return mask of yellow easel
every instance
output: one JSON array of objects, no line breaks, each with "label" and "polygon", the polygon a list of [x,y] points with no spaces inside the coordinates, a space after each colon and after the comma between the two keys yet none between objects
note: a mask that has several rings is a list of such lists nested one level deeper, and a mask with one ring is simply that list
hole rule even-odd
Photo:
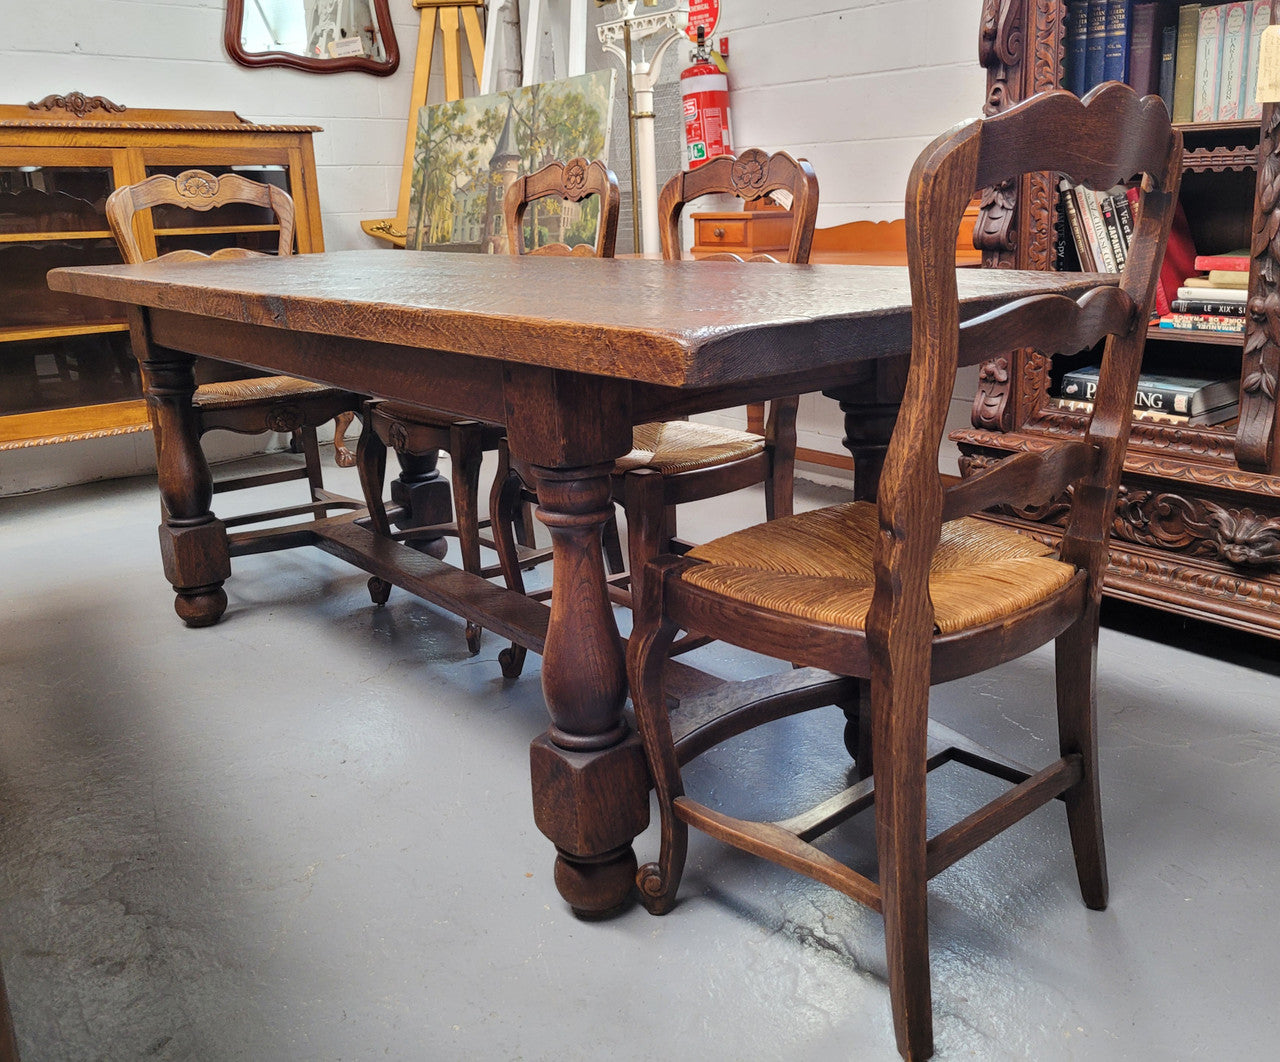
[{"label": "yellow easel", "polygon": [[401,183],[395,218],[363,220],[360,224],[366,233],[401,247],[405,245],[419,109],[426,104],[437,25],[442,39],[446,102],[462,98],[462,35],[464,31],[474,73],[478,80],[484,66],[484,38],[476,9],[485,5],[483,0],[411,0],[413,7],[421,11],[417,51],[410,101]]}]

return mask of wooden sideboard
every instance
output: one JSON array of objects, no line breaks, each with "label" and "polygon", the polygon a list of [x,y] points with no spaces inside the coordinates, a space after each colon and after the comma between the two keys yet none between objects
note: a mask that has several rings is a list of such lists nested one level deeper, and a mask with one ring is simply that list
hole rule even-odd
[{"label": "wooden sideboard", "polygon": [[[287,189],[296,205],[296,248],[300,253],[324,250],[311,136],[319,127],[256,125],[231,112],[127,108],[104,98],[74,93],[19,105],[0,105],[0,451],[150,429],[122,307],[49,291],[45,273],[57,266],[121,261],[104,216],[105,199],[114,188],[157,174],[199,168],[217,174],[231,170]],[[230,207],[204,214],[172,209],[141,220],[139,234],[146,251],[163,253],[181,246],[207,250],[233,244],[271,250],[276,242],[274,219],[247,208]]]}]

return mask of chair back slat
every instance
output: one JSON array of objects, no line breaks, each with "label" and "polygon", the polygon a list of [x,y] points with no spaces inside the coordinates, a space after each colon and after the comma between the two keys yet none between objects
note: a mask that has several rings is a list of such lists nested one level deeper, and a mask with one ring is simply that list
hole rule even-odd
[{"label": "chair back slat", "polygon": [[942,522],[957,519],[1001,504],[1021,508],[1043,505],[1062,494],[1070,486],[1094,472],[1099,456],[1098,448],[1083,439],[1069,439],[1050,444],[1046,450],[1020,452],[1001,461],[978,474],[951,486],[944,492]]},{"label": "chair back slat", "polygon": [[977,364],[1019,346],[1030,347],[1044,354],[1072,354],[1091,348],[1108,335],[1129,333],[1137,323],[1138,309],[1131,294],[1118,287],[1093,288],[1077,301],[1067,296],[1052,294],[1028,297],[960,325],[958,364],[964,366]]},{"label": "chair back slat", "polygon": [[[620,205],[620,193],[616,176],[600,161],[578,157],[565,162],[554,161],[535,172],[516,179],[505,193],[503,207],[510,253],[569,257],[612,257],[615,249]],[[523,226],[526,211],[530,204],[545,198],[557,198],[568,203],[578,203],[592,196],[599,197],[600,214],[595,243],[570,246],[561,242],[530,249],[526,247]]]},{"label": "chair back slat", "polygon": [[[134,223],[135,218],[140,212],[164,205],[203,211],[234,204],[247,204],[271,209],[275,215],[279,230],[276,253],[282,256],[291,254],[293,249],[294,209],[292,198],[283,189],[232,173],[217,176],[201,170],[187,170],[175,176],[160,174],[135,184],[117,188],[107,199],[106,210],[109,225],[126,263],[137,264],[155,256],[145,254]],[[209,256],[187,248],[160,256],[160,260],[186,261],[214,257],[222,258],[255,256],[260,253],[241,248],[225,248]]]},{"label": "chair back slat", "polygon": [[752,147],[737,155],[723,155],[712,159],[696,169],[675,174],[662,189],[658,206],[662,254],[664,259],[677,261],[681,256],[680,218],[687,205],[708,195],[734,195],[746,204],[754,203],[776,192],[787,192],[794,225],[784,261],[803,264],[809,261],[818,206],[818,182],[812,166],[805,160],[796,160],[784,151],[772,154]]},{"label": "chair back slat", "polygon": [[[1108,82],[1080,100],[1067,92],[1038,94],[996,116],[967,123],[939,137],[918,158],[909,180],[905,213],[913,311],[911,353],[903,401],[885,460],[877,498],[882,533],[876,544],[877,581],[867,628],[872,645],[895,630],[899,643],[905,629],[922,650],[931,636],[933,613],[928,590],[929,563],[940,539],[942,518],[993,506],[1039,504],[1049,492],[1071,491],[1071,511],[1060,548],[1061,558],[1086,571],[1090,595],[1100,599],[1106,552],[1150,311],[1180,182],[1182,143],[1159,99],[1142,101],[1127,86]],[[955,244],[963,213],[976,189],[1039,170],[1104,189],[1141,175],[1142,184],[1129,253],[1120,278],[1103,279],[1079,300],[1054,295],[1024,299],[960,325]],[[958,368],[1027,346],[1050,353],[1073,353],[1106,336],[1095,408],[1083,438],[1041,454],[1018,455],[945,498],[937,457]]]}]

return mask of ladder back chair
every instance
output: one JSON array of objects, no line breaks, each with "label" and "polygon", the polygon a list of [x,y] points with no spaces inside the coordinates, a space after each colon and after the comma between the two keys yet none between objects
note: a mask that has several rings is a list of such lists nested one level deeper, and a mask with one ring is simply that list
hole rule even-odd
[{"label": "ladder back chair", "polygon": [[[509,587],[524,592],[520,568],[542,558],[533,550],[533,536],[522,507],[527,494],[511,469],[502,425],[450,419],[447,415],[390,401],[376,400],[367,403],[357,462],[374,530],[391,536],[391,521],[382,497],[386,449],[392,447],[402,462],[429,459],[441,448],[450,454],[455,521],[451,524],[407,527],[401,537],[422,535],[424,531],[457,535],[465,570],[488,577],[501,571]],[[504,217],[511,253],[565,256],[613,256],[620,200],[616,178],[603,164],[579,158],[566,163],[554,162],[532,174],[517,178],[504,195]],[[550,197],[577,204],[594,196],[600,199],[600,217],[595,244],[571,248],[561,242],[526,250],[521,226],[529,204]],[[480,532],[485,523],[479,517],[479,480],[484,452],[499,452],[499,467],[490,499],[490,539],[482,540]],[[498,654],[503,673],[512,679],[520,674],[527,651],[514,644]],[[465,634],[471,653],[479,652],[482,631],[478,626],[468,621]],[[498,568],[482,567],[480,545],[490,545],[499,555]],[[375,602],[385,602],[391,586],[375,578],[369,581]],[[392,498],[396,500],[399,480],[392,484]]]},{"label": "ladder back chair", "polygon": [[[927,1059],[933,1051],[926,881],[1054,797],[1065,804],[1078,881],[1087,907],[1105,908],[1108,891],[1098,787],[1095,666],[1099,608],[1109,537],[1153,294],[1179,190],[1182,144],[1158,96],[1141,100],[1126,86],[1108,82],[1081,100],[1060,90],[1036,96],[998,115],[958,126],[926,147],[909,176],[906,210],[913,316],[908,379],[874,502],[851,502],[763,524],[651,564],[628,653],[630,685],[661,812],[660,854],[636,875],[643,902],[655,914],[672,907],[684,864],[688,826],[812,877],[883,913],[890,997],[898,1048],[906,1059]],[[1075,298],[1053,294],[1028,297],[960,323],[955,269],[957,228],[973,191],[1042,170],[1103,190],[1142,174],[1140,205],[1125,271]],[[1106,339],[1093,417],[1083,434],[1015,455],[954,486],[942,481],[937,457],[956,371],[1019,347],[1072,355]],[[864,744],[856,749],[859,783],[816,808],[773,822],[746,821],[701,803],[684,792],[681,766],[730,736],[778,718],[831,703],[858,707]],[[1055,643],[1058,758],[1041,769],[1024,768],[928,722],[929,686],[992,668],[1050,641]],[[663,688],[667,650],[678,630],[691,630],[819,672],[791,671],[739,685],[740,698],[669,706]],[[950,760],[980,769],[1011,784],[996,800],[930,838],[926,833],[926,772]],[[877,874],[874,881],[813,846],[815,838],[874,803]],[[1057,549],[971,515],[993,507],[1039,505],[1052,498],[1069,499],[1070,515]]]},{"label": "ladder back chair", "polygon": [[[230,478],[213,482],[214,492],[225,492],[306,478],[311,493],[308,503],[222,519],[226,528],[241,527],[309,513],[319,519],[329,508],[358,508],[359,502],[325,490],[316,431],[317,427],[360,408],[360,395],[284,375],[201,383],[191,398],[199,436],[218,429],[240,434],[291,433],[305,460],[300,468]],[[291,197],[282,189],[231,173],[218,176],[199,170],[187,170],[175,176],[161,174],[115,190],[106,201],[106,216],[125,263],[256,257],[264,253],[240,247],[223,247],[209,254],[187,248],[156,256],[146,250],[140,231],[153,232],[152,209],[167,206],[203,211],[241,203],[271,210],[278,226],[277,255],[293,254],[294,208]],[[232,556],[295,546],[285,528],[256,528],[227,535]]]},{"label": "ladder back chair", "polygon": [[[645,564],[660,553],[684,547],[676,539],[676,506],[716,497],[764,482],[767,520],[792,513],[798,396],[788,396],[771,401],[763,436],[720,426],[680,420],[636,426],[633,451],[618,462],[613,493],[626,512],[632,601],[641,595]],[[660,236],[664,260],[681,258],[680,220],[687,206],[706,196],[732,194],[748,205],[780,191],[790,195],[793,226],[784,261],[795,264],[808,263],[818,208],[818,181],[810,164],[782,152],[771,154],[753,147],[738,155],[722,155],[691,171],[678,173],[666,183],[659,197]],[[743,260],[734,254],[720,254],[702,260]],[[751,261],[776,261],[771,255],[755,255]]]}]

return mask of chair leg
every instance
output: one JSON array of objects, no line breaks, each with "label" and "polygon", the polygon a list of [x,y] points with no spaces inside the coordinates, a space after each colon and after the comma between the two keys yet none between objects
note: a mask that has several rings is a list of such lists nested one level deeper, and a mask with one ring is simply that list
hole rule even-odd
[{"label": "chair leg", "polygon": [[1060,635],[1055,644],[1056,681],[1060,751],[1062,755],[1080,754],[1083,762],[1083,777],[1063,794],[1080,888],[1086,906],[1095,910],[1105,910],[1108,900],[1108,881],[1099,789],[1096,699],[1096,641],[1098,618],[1096,607]]},{"label": "chair leg", "polygon": [[927,721],[928,681],[912,676],[897,681],[895,690],[873,680],[872,730],[876,776],[875,805],[877,849],[892,1010],[898,1049],[905,1060],[918,1060],[931,1058],[933,1047],[927,899],[926,837]]},{"label": "chair leg", "polygon": [[[300,439],[310,488],[312,501],[319,501],[324,488],[321,462],[316,429],[311,426],[304,426],[298,430],[297,435]],[[317,518],[322,514],[317,511]]]},{"label": "chair leg", "polygon": [[[687,854],[688,827],[675,813],[674,802],[684,791],[673,741],[663,685],[663,678],[671,645],[677,631],[674,625],[661,618],[660,606],[648,609],[637,599],[637,625],[628,643],[628,669],[636,718],[655,788],[660,816],[660,848],[658,860],[641,866],[637,872],[636,883],[641,902],[652,915],[666,914],[674,905]],[[661,596],[659,585],[648,589],[647,598]]]},{"label": "chair leg", "polygon": [[633,609],[638,607],[644,593],[645,564],[660,554],[668,541],[668,514],[663,504],[664,486],[661,474],[651,469],[638,469],[625,474],[624,503],[628,527],[628,554],[631,596]]},{"label": "chair leg", "polygon": [[[450,450],[452,487],[455,516],[463,567],[466,571],[479,574],[481,570],[478,500],[480,471],[483,454],[482,427],[477,421],[454,422],[450,427]],[[482,627],[468,620],[466,624],[466,642],[472,655],[478,653],[481,647]]]},{"label": "chair leg", "polygon": [[623,555],[619,534],[616,511],[606,522],[602,530],[603,545],[607,567],[610,574],[619,575],[626,571],[626,561]]},{"label": "chair leg", "polygon": [[769,419],[766,429],[766,449],[768,456],[765,486],[766,518],[770,520],[792,515],[794,510],[794,474],[795,470],[797,398],[771,401]]},{"label": "chair leg", "polygon": [[868,681],[858,679],[856,696],[847,701],[836,702],[845,715],[846,721],[843,738],[846,749],[855,762],[859,780],[865,779],[873,774],[873,743],[871,733],[871,723],[872,715]]},{"label": "chair leg", "polygon": [[335,461],[338,467],[347,468],[353,467],[356,462],[356,457],[346,445],[345,433],[350,427],[356,415],[354,412],[349,411],[340,414],[335,420],[334,439]]},{"label": "chair leg", "polygon": [[[510,466],[505,441],[499,451],[499,468],[490,495],[490,527],[504,580],[508,589],[523,594],[525,590],[516,545],[515,528],[521,517],[520,511],[523,504],[523,488],[519,477]],[[520,677],[527,654],[526,647],[513,643],[499,653],[499,663],[505,678],[512,679]]]},{"label": "chair leg", "polygon": [[[373,412],[366,410],[357,447],[356,460],[361,486],[373,529],[376,533],[387,536],[392,533],[382,496],[386,464],[386,446],[373,429]],[[390,583],[372,575],[367,584],[373,605],[381,607],[388,600],[391,587]]]}]

